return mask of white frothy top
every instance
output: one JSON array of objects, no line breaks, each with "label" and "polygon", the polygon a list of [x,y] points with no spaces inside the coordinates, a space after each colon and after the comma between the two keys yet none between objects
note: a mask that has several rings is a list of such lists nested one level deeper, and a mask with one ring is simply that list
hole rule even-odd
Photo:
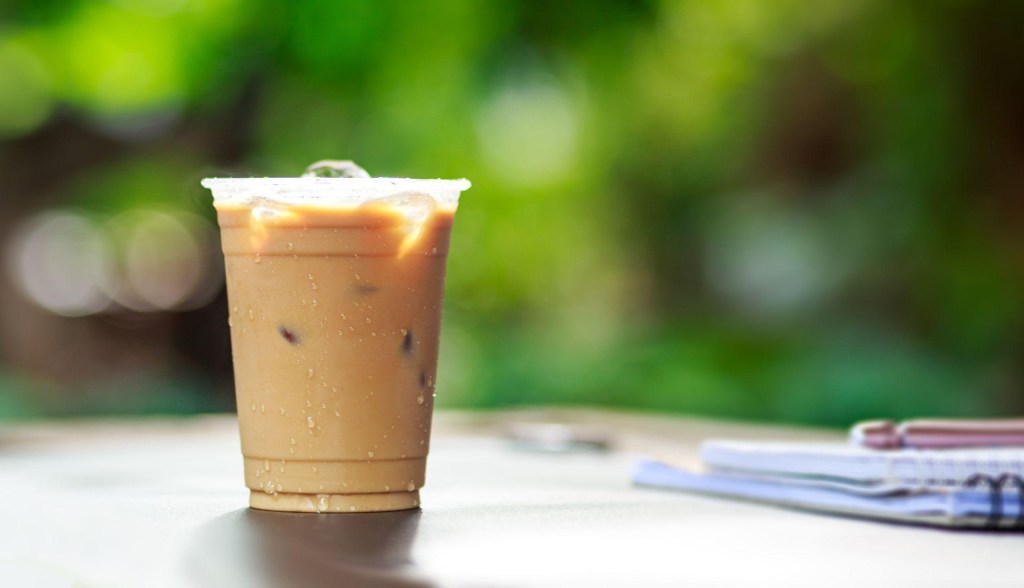
[{"label": "white frothy top", "polygon": [[252,206],[267,203],[275,203],[285,205],[308,205],[329,208],[347,208],[361,205],[369,201],[407,194],[424,194],[433,198],[438,205],[455,208],[461,193],[472,185],[467,179],[449,180],[436,179],[317,177],[286,177],[282,178],[205,178],[200,183],[212,191],[215,205],[236,206]]}]

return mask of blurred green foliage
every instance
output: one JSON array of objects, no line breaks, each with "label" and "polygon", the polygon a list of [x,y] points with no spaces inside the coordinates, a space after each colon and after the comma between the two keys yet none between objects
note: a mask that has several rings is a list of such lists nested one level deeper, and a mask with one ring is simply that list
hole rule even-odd
[{"label": "blurred green foliage", "polygon": [[414,2],[222,0],[19,0],[0,7],[0,156],[64,120],[79,121],[121,149],[54,182],[60,201],[96,211],[148,205],[175,206],[210,215],[209,201],[196,182],[203,174],[295,175],[311,160],[352,157],[376,175],[471,178],[475,187],[463,197],[451,253],[439,399],[442,406],[499,406],[544,403],[581,403],[832,424],[873,416],[1000,414],[1024,409],[1024,121],[1024,4],[965,1],[623,0],[582,1],[442,0]]}]

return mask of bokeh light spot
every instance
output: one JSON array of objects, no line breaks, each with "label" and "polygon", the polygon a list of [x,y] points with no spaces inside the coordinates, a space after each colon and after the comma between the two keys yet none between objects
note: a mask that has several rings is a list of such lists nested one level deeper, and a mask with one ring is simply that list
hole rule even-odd
[{"label": "bokeh light spot", "polygon": [[534,80],[524,84],[510,84],[500,89],[491,101],[485,104],[477,120],[477,132],[485,161],[500,177],[514,184],[536,186],[548,185],[564,178],[574,165],[579,149],[579,116],[568,93],[560,86],[545,80]]},{"label": "bokeh light spot", "polygon": [[113,265],[109,244],[90,220],[76,212],[49,212],[27,219],[15,233],[8,247],[8,267],[12,280],[28,299],[40,306],[60,315],[81,316],[97,313],[107,307],[110,301],[104,291],[104,283],[110,279]]},{"label": "bokeh light spot", "polygon": [[75,102],[96,114],[127,114],[172,108],[183,100],[186,85],[183,60],[185,41],[167,19],[125,10],[113,5],[93,4],[71,23],[64,35],[65,42],[62,46],[68,94]]},{"label": "bokeh light spot", "polygon": [[204,221],[182,213],[166,213],[161,211],[140,209],[123,213],[110,220],[108,228],[118,245],[121,260],[119,278],[108,291],[113,300],[123,307],[140,312],[180,309],[190,304],[201,291],[205,297],[207,283],[213,280],[208,255],[210,235],[203,233]]}]

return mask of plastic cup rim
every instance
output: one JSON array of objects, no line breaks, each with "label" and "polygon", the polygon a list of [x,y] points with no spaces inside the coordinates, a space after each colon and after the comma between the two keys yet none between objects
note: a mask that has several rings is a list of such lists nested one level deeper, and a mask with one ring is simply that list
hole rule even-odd
[{"label": "plastic cup rim", "polygon": [[216,205],[248,205],[266,202],[297,205],[306,204],[325,206],[357,205],[370,200],[408,193],[420,193],[429,195],[442,204],[457,205],[461,192],[471,187],[471,183],[465,179],[420,179],[383,177],[363,178],[333,177],[254,177],[234,178],[213,177],[205,178],[200,182],[202,186],[211,190]]}]

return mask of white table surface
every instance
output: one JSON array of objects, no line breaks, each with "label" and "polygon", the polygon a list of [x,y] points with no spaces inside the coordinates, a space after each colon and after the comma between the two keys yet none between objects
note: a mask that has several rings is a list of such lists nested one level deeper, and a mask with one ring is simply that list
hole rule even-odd
[{"label": "white table surface", "polygon": [[[0,585],[98,587],[426,585],[453,586],[724,586],[935,587],[1024,586],[1024,535],[940,530],[824,516],[711,498],[630,487],[629,472],[637,455],[654,452],[694,460],[698,441],[704,437],[834,439],[836,432],[771,428],[692,419],[570,410],[505,412],[488,414],[444,413],[437,415],[422,510],[383,514],[292,515],[248,510],[234,418],[225,415],[178,419],[101,420],[0,426]],[[608,453],[543,454],[519,449],[499,434],[510,422],[554,421],[601,425],[611,432],[616,449]]]}]

